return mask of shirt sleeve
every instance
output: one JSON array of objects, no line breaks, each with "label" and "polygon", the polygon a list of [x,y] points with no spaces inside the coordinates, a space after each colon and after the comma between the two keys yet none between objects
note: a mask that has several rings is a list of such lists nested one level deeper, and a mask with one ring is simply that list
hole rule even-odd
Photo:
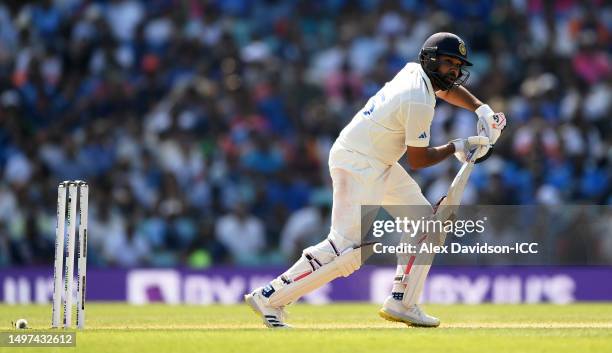
[{"label": "shirt sleeve", "polygon": [[430,136],[430,128],[434,113],[433,107],[422,103],[407,103],[402,106],[402,110],[405,134],[405,145],[413,147],[425,147],[429,146]]}]

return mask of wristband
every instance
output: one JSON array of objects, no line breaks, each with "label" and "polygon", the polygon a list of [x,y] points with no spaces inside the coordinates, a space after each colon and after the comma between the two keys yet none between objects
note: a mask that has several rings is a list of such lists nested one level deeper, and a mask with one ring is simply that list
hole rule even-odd
[{"label": "wristband", "polygon": [[483,104],[475,110],[475,114],[480,118],[485,118],[494,114],[496,113],[490,108],[491,107],[487,104]]},{"label": "wristband", "polygon": [[455,151],[452,153],[456,153],[464,150],[463,149],[464,142],[461,140],[463,139],[456,139],[449,142],[449,143],[453,145]]}]

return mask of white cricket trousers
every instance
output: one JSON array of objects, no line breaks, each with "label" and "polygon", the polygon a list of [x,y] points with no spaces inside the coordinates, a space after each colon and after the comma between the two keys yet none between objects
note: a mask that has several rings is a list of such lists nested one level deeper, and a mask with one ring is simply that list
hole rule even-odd
[{"label": "white cricket trousers", "polygon": [[[296,281],[308,281],[308,275],[320,267],[330,262],[344,250],[361,244],[361,205],[409,205],[428,206],[415,208],[427,212],[421,216],[431,216],[432,209],[430,204],[423,195],[419,186],[399,163],[388,165],[362,154],[345,148],[336,142],[330,151],[329,168],[333,183],[333,202],[330,232],[325,240],[304,250],[303,255],[295,264],[278,278],[285,283]],[[406,271],[406,265],[399,262],[396,273],[401,274]],[[409,215],[417,217],[422,215]]]}]

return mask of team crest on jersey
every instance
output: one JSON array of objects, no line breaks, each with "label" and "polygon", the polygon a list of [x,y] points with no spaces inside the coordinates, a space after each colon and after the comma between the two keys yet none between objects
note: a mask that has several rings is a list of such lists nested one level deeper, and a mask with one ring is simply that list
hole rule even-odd
[{"label": "team crest on jersey", "polygon": [[465,44],[462,42],[460,42],[459,47],[459,49],[458,47],[460,53],[462,54],[460,55],[466,55],[467,51]]}]

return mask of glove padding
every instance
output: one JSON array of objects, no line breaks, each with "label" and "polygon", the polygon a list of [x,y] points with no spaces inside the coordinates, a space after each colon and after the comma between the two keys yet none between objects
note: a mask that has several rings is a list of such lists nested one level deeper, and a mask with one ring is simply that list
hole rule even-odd
[{"label": "glove padding", "polygon": [[469,160],[474,161],[482,157],[487,153],[491,146],[490,143],[489,138],[485,136],[471,136],[467,138],[457,139],[450,141],[454,146],[455,150],[454,155],[459,161],[463,163]]},{"label": "glove padding", "polygon": [[479,107],[475,112],[478,117],[477,130],[477,134],[481,136],[486,136],[489,138],[491,145],[495,144],[502,132],[506,125],[506,119],[504,113],[496,113],[486,104]]}]

